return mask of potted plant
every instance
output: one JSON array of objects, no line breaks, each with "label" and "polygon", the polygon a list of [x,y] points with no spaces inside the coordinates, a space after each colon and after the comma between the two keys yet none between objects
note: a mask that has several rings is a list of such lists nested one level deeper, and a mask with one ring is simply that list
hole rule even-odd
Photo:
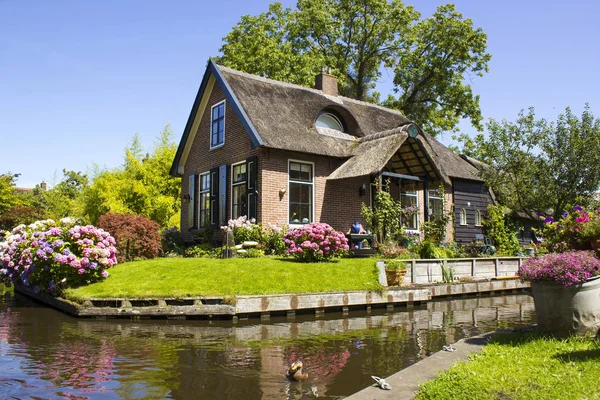
[{"label": "potted plant", "polygon": [[583,224],[583,228],[581,231],[581,236],[582,240],[590,245],[592,249],[596,250],[600,249],[600,209],[595,212],[591,212],[587,214],[587,223]]},{"label": "potted plant", "polygon": [[385,267],[386,275],[388,286],[398,286],[402,284],[405,274],[406,276],[407,267],[405,262],[401,260],[394,259],[392,260],[387,260]]},{"label": "potted plant", "polygon": [[534,299],[538,329],[561,336],[567,336],[571,334],[586,336],[596,336],[600,327],[600,303],[598,299],[600,295],[600,260],[590,251],[570,251],[562,253],[551,253],[544,256],[525,260],[517,272],[523,281],[530,281]]}]

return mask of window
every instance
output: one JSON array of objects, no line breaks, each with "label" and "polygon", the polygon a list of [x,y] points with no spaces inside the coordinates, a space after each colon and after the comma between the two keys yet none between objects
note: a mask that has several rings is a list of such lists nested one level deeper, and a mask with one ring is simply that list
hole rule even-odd
[{"label": "window", "polygon": [[247,166],[246,161],[232,166],[232,220],[248,214],[247,177]]},{"label": "window", "polygon": [[216,226],[218,225],[218,211],[219,201],[218,203],[219,195],[219,168],[213,168],[210,173],[210,181],[212,184],[210,187],[210,220],[211,225]]},{"label": "window", "polygon": [[319,115],[315,124],[318,127],[328,128],[344,132],[344,128],[342,122],[338,117],[331,113],[323,113]]},{"label": "window", "polygon": [[440,220],[443,218],[444,210],[444,201],[442,192],[438,189],[428,190],[428,204],[429,220],[432,221]]},{"label": "window", "polygon": [[194,210],[195,200],[195,186],[196,174],[189,175],[188,188],[189,201],[188,204],[188,227],[193,229],[194,225],[194,216],[195,208]]},{"label": "window", "polygon": [[224,143],[225,107],[225,101],[223,101],[215,105],[211,108],[211,140],[210,149],[222,146]]},{"label": "window", "polygon": [[303,224],[313,222],[313,164],[290,161],[289,164],[289,222],[292,224]]},{"label": "window", "polygon": [[480,226],[482,225],[481,216],[481,212],[480,210],[476,210],[475,213],[475,224],[476,226]]},{"label": "window", "polygon": [[[418,200],[417,183],[406,183],[402,182],[401,187],[401,204],[404,210],[409,212],[409,215],[403,218],[403,222],[406,228],[410,230],[418,230]],[[410,214],[411,210],[413,214]]]},{"label": "window", "polygon": [[198,228],[201,228],[205,226],[210,223],[210,210],[211,206],[210,191],[210,173],[200,174],[199,183],[199,189],[198,208],[199,212],[198,217]]},{"label": "window", "polygon": [[462,208],[460,212],[460,225],[467,225],[467,213],[465,208]]}]

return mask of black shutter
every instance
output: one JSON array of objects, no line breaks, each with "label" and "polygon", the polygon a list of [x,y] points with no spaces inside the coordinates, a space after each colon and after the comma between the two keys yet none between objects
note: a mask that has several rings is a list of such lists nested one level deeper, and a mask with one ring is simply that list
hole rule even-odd
[{"label": "black shutter", "polygon": [[210,170],[210,223],[213,228],[215,227],[218,228],[219,226],[219,169],[218,167]]},{"label": "black shutter", "polygon": [[255,220],[257,217],[257,199],[258,195],[257,178],[257,165],[258,159],[255,155],[247,159],[246,162],[247,180],[246,180],[248,199],[248,219],[254,218]]},{"label": "black shutter", "polygon": [[199,175],[195,173],[194,178],[194,190],[192,198],[193,204],[193,228],[198,230],[199,226],[198,220],[199,218],[199,195],[198,197],[199,189]]}]

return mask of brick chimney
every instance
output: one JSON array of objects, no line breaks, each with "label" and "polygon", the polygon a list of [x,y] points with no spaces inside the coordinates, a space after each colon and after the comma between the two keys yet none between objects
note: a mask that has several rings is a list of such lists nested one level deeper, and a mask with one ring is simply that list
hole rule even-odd
[{"label": "brick chimney", "polygon": [[40,188],[44,191],[48,190],[47,189],[47,185],[45,181],[42,181],[40,185]]},{"label": "brick chimney", "polygon": [[324,92],[324,94],[332,96],[338,96],[338,84],[337,77],[331,74],[331,69],[325,65],[321,70],[320,74],[316,75],[315,80],[315,88]]}]

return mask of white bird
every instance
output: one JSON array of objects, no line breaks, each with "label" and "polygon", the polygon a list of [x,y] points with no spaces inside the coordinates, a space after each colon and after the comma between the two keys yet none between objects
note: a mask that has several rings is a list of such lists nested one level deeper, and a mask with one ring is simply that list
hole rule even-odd
[{"label": "white bird", "polygon": [[392,386],[388,383],[386,382],[384,378],[380,378],[376,376],[371,376],[375,381],[378,386],[382,389],[387,390],[391,390],[392,388]]},{"label": "white bird", "polygon": [[456,349],[452,344],[448,344],[443,346],[443,350],[450,352],[452,352],[456,351]]}]

